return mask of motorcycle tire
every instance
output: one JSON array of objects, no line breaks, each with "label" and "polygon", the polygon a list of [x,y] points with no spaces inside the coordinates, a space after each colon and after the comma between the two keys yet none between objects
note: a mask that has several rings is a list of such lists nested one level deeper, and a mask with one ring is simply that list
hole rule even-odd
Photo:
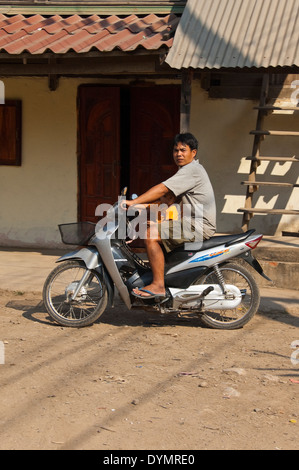
[{"label": "motorcycle tire", "polygon": [[[242,294],[242,301],[235,309],[220,310],[209,308],[201,312],[201,319],[204,325],[214,329],[228,330],[239,329],[249,322],[256,313],[259,307],[260,301],[260,295],[258,286],[252,274],[243,265],[235,263],[228,262],[218,267],[224,279],[225,283],[236,285],[240,290]],[[194,284],[219,284],[219,281],[214,270],[211,269],[208,273],[196,280]]]},{"label": "motorcycle tire", "polygon": [[[43,290],[43,300],[47,311],[52,319],[59,324],[63,326],[74,327],[85,327],[95,322],[103,313],[107,307],[108,299],[107,289],[104,281],[102,277],[98,272],[88,270],[83,262],[75,260],[62,262],[50,273],[45,282]],[[73,301],[71,297],[83,276],[87,271],[91,274],[87,276],[86,282],[82,287]]]}]

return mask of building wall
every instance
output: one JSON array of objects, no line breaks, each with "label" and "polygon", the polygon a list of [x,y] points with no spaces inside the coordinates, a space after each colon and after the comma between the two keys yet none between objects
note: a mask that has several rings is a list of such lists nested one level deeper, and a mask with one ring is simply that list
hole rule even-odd
[{"label": "building wall", "polygon": [[[106,79],[74,78],[60,78],[58,87],[54,92],[49,90],[47,78],[32,78],[21,77],[17,78],[1,78],[5,86],[5,100],[17,99],[22,101],[22,165],[18,167],[0,165],[0,246],[63,248],[57,224],[77,221],[78,213],[78,175],[77,152],[77,94],[79,85],[85,83],[110,84],[114,85],[127,84],[129,80],[111,79],[108,83]],[[160,79],[159,84],[180,84],[180,80],[173,81]]]},{"label": "building wall", "polygon": [[[245,157],[251,155],[253,143],[253,136],[248,133],[256,127],[257,110],[252,109],[259,103],[251,100],[223,99],[212,99],[208,97],[208,93],[201,88],[199,80],[195,80],[192,87],[191,132],[197,135],[200,143],[199,157],[209,173],[215,191],[217,206],[217,232],[239,232],[242,225],[242,213],[237,212],[238,208],[244,207],[246,190],[246,186],[240,185],[242,181],[248,180],[250,162],[245,160]],[[267,187],[261,187],[254,197],[254,207],[274,209],[280,208],[298,209],[299,203],[299,188]],[[299,232],[299,217],[292,215],[255,215],[249,224],[249,228],[255,228],[265,234],[281,236],[282,230]],[[264,162],[259,166],[257,179],[261,181],[274,181],[299,183],[299,163],[284,163]],[[267,137],[262,144],[261,155],[276,156],[298,156],[299,137],[272,137]],[[265,128],[270,129],[299,131],[299,113],[288,115],[272,114],[265,119]]]},{"label": "building wall", "polygon": [[37,78],[11,78],[3,80],[5,87],[5,99],[22,99],[22,163],[21,167],[5,166],[0,166],[0,244],[11,246],[35,246],[40,247],[47,246],[56,247],[60,242],[57,224],[67,221],[76,221],[77,215],[77,176],[76,131],[77,124],[76,109],[76,99],[77,87],[73,83],[71,87],[68,80],[61,80],[57,91],[53,92],[49,91],[47,79]]},{"label": "building wall", "polygon": [[[101,82],[97,79],[61,78],[57,89],[54,93],[49,90],[46,78],[3,78],[6,99],[22,99],[22,163],[20,167],[0,166],[0,246],[45,247],[53,248],[61,246],[57,224],[77,221],[78,180],[77,165],[77,115],[76,102],[78,86],[82,83]],[[209,174],[216,193],[218,229],[219,233],[241,231],[242,215],[236,210],[244,205],[246,188],[240,182],[248,178],[249,164],[244,159],[252,150],[253,137],[249,135],[249,131],[255,128],[256,112],[253,108],[257,103],[247,100],[211,99],[201,87],[199,81],[195,80],[192,87],[191,130],[198,138],[200,143],[199,157]],[[249,225],[268,235],[280,235],[282,230],[291,230],[298,231],[298,216],[264,216],[256,215]],[[298,208],[298,188],[291,190],[285,189],[269,189],[259,193],[258,207],[279,207]],[[275,180],[280,173],[284,181],[298,182],[298,167],[294,164],[264,163],[259,170],[261,180],[267,180],[270,173]],[[263,148],[268,155],[289,155],[298,153],[298,138],[271,138],[267,138]],[[270,128],[299,130],[298,115],[291,117],[272,116]],[[157,83],[169,83],[171,81],[161,80]]]}]

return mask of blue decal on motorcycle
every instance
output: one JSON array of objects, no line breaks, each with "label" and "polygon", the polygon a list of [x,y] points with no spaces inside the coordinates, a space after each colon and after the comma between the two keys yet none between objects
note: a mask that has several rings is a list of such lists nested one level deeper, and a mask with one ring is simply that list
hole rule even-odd
[{"label": "blue decal on motorcycle", "polygon": [[204,261],[212,259],[221,255],[229,252],[230,251],[229,249],[225,249],[220,251],[208,254],[201,256],[193,260],[190,260],[189,263],[198,262]]}]

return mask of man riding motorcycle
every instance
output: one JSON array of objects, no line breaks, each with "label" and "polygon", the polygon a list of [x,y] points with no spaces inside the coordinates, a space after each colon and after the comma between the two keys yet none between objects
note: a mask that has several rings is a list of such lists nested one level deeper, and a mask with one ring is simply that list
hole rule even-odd
[{"label": "man riding motorcycle", "polygon": [[[191,218],[192,233],[186,233],[183,226],[184,212],[181,211],[179,236],[177,230],[176,221],[166,220],[157,225],[154,231],[152,225],[147,226],[144,240],[148,258],[153,274],[153,279],[151,283],[143,288],[133,290],[133,295],[143,299],[161,298],[165,297],[164,269],[165,265],[164,255],[162,247],[168,252],[182,244],[192,242],[196,232],[196,240],[202,241],[211,237],[216,231],[216,210],[214,192],[206,170],[195,158],[198,150],[198,141],[191,133],[181,133],[174,138],[173,157],[178,169],[174,175],[165,181],[153,187],[135,199],[123,201],[122,206],[127,207],[152,203],[167,195],[173,196],[174,199],[180,198],[182,207],[189,207],[188,211]],[[200,217],[196,216],[196,207],[201,209]]]}]

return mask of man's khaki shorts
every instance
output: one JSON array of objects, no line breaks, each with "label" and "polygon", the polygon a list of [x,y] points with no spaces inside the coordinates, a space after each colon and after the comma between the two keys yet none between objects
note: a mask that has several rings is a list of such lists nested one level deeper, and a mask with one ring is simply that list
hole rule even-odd
[{"label": "man's khaki shorts", "polygon": [[[197,251],[200,247],[204,238],[203,235],[203,230],[201,225],[199,222],[199,226],[196,226],[196,237],[195,234],[195,228],[191,226],[191,232],[184,227],[182,219],[178,220],[166,220],[162,222],[157,224],[157,228],[160,236],[161,242],[165,249],[167,253],[182,245],[187,244],[185,243],[191,244],[196,243],[196,248],[194,244],[194,247]],[[191,250],[191,246],[187,248]]]}]

